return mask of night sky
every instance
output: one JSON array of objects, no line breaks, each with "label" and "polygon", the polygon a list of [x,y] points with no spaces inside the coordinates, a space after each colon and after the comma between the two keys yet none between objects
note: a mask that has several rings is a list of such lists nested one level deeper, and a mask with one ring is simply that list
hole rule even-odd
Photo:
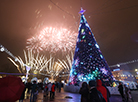
[{"label": "night sky", "polygon": [[[26,43],[27,39],[33,36],[39,32],[45,27],[58,27],[58,26],[62,27],[69,28],[77,33],[78,33],[78,30],[80,18],[79,12],[81,7],[87,11],[84,14],[90,26],[98,44],[99,44],[102,53],[109,65],[113,65],[118,63],[125,62],[133,60],[138,59],[138,0],[25,0],[21,0],[23,1],[17,0],[0,0],[0,43],[16,56],[24,57],[23,50],[26,50]],[[4,71],[4,69],[11,67],[16,70],[15,66],[7,59],[8,55],[5,53],[0,52],[0,71]],[[14,71],[17,72],[19,71]]]}]

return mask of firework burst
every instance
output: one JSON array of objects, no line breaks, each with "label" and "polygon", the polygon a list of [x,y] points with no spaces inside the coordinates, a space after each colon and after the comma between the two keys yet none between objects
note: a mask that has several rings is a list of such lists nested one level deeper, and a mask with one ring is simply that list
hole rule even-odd
[{"label": "firework burst", "polygon": [[75,48],[77,36],[78,34],[74,32],[72,32],[64,28],[58,28],[60,29],[49,27],[44,28],[37,36],[36,34],[36,36],[29,39],[27,39],[27,44],[26,48],[29,49],[33,50],[34,52],[47,51],[54,53],[60,51],[64,52],[69,51],[70,51]]},{"label": "firework burst", "polygon": [[[27,53],[24,49],[24,53],[25,61],[22,60],[21,57],[20,58],[19,56],[15,58],[19,61],[20,67],[19,69],[19,66],[15,61],[8,57],[9,60],[16,66],[20,73],[24,72],[25,73],[26,73],[27,69],[27,67],[30,67],[31,69],[31,71],[35,72],[35,71],[39,73],[40,74],[51,77],[51,79],[53,79],[60,74],[63,69],[62,65],[63,66],[64,65],[59,64],[61,63],[65,63],[61,61],[59,62],[54,60],[56,59],[51,56],[53,55],[50,55],[50,58],[45,57],[44,55],[40,55],[39,53],[35,54],[31,51],[33,50],[28,50],[28,51]],[[29,71],[27,72],[28,74],[29,72]]]},{"label": "firework burst", "polygon": [[71,52],[70,56],[69,54],[67,55],[66,56],[66,60],[62,60],[58,59],[58,61],[60,64],[60,66],[61,64],[65,73],[68,73],[69,76],[70,69],[71,70],[73,58],[74,54]]}]

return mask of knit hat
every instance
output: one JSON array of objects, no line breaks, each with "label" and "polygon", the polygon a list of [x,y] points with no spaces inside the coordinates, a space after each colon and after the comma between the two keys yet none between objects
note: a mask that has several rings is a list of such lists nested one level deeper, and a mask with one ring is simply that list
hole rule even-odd
[{"label": "knit hat", "polygon": [[94,80],[90,80],[89,83],[89,87],[97,86],[96,85],[96,81]]}]

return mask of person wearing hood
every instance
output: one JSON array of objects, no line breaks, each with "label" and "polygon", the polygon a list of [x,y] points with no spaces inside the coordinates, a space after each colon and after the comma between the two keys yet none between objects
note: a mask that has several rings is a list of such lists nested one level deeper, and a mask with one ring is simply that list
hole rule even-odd
[{"label": "person wearing hood", "polygon": [[50,96],[51,100],[53,98],[54,100],[55,94],[55,84],[53,82],[51,89],[51,96],[50,94],[51,98]]},{"label": "person wearing hood", "polygon": [[106,101],[107,102],[108,102],[107,99],[107,92],[106,88],[102,85],[102,81],[99,79],[95,82],[97,82],[97,87],[96,87],[99,92],[101,92],[102,95]]},{"label": "person wearing hood", "polygon": [[79,91],[79,92],[81,95],[81,102],[88,102],[88,98],[89,90],[88,86],[86,82],[84,82],[83,81],[82,86]]},{"label": "person wearing hood", "polygon": [[30,102],[34,102],[36,99],[35,93],[37,90],[37,86],[36,81],[33,81],[33,83],[31,93],[30,98]]},{"label": "person wearing hood", "polygon": [[90,80],[89,83],[90,90],[89,91],[89,96],[88,94],[89,98],[88,96],[88,102],[104,102],[103,99],[103,97],[98,97],[102,95],[99,95],[99,93],[102,94],[99,92],[98,91],[96,88],[96,81],[94,80]]},{"label": "person wearing hood", "polygon": [[102,86],[104,86],[106,88],[107,92],[107,102],[110,102],[109,98],[111,97],[110,91],[109,90],[103,82],[102,81]]},{"label": "person wearing hood", "polygon": [[122,99],[122,101],[125,101],[126,100],[124,95],[124,91],[123,86],[121,82],[119,82],[118,90],[121,95]]}]

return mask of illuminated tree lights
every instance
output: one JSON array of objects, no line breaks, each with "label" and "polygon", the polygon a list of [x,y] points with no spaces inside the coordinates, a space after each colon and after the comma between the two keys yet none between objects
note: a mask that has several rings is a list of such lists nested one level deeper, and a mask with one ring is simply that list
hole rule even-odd
[{"label": "illuminated tree lights", "polygon": [[111,72],[109,67],[108,67],[107,63],[104,58],[96,41],[93,34],[92,33],[90,28],[83,14],[81,14],[81,18],[79,28],[79,34],[77,40],[74,56],[73,62],[72,65],[72,69],[70,71],[70,76],[69,80],[70,84],[76,84],[81,81],[85,81],[88,82],[90,80],[96,79],[98,78],[104,80],[112,81],[113,80],[113,76]]},{"label": "illuminated tree lights", "polygon": [[54,53],[60,51],[64,52],[69,51],[70,51],[75,48],[76,39],[77,37],[77,33],[69,31],[70,30],[63,28],[59,28],[47,27],[45,28],[40,32],[41,33],[29,39],[27,39],[27,44],[26,48],[29,49],[30,49],[37,52],[44,51],[48,51]]}]

